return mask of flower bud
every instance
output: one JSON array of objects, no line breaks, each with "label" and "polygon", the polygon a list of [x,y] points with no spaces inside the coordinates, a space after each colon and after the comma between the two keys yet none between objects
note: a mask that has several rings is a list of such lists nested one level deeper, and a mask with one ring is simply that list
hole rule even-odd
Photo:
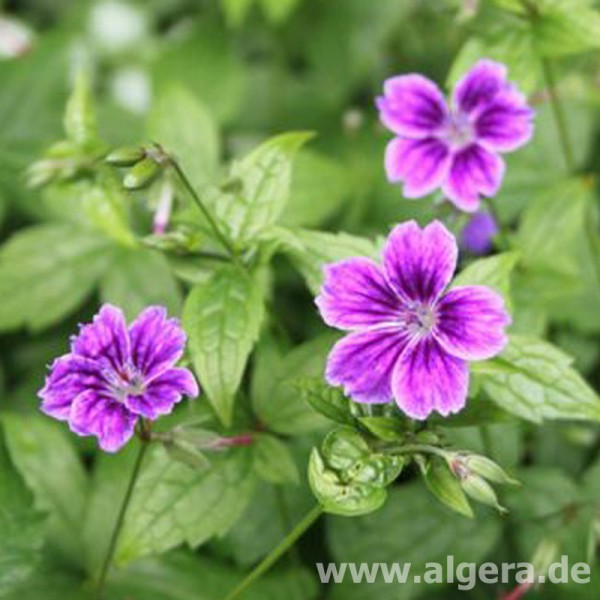
[{"label": "flower bud", "polygon": [[110,153],[104,160],[111,165],[121,167],[129,167],[134,165],[140,161],[145,157],[144,149],[138,146],[139,147],[125,147],[119,148]]},{"label": "flower bud", "polygon": [[497,463],[486,457],[479,455],[468,455],[464,457],[463,461],[466,467],[472,472],[490,481],[500,484],[520,485],[520,482],[509,476]]},{"label": "flower bud", "polygon": [[499,503],[495,492],[488,482],[478,475],[470,474],[460,481],[460,485],[465,493],[474,500],[493,507],[497,509],[500,513],[504,513],[508,512],[506,508],[502,507]]},{"label": "flower bud", "polygon": [[547,574],[549,568],[559,555],[560,549],[559,545],[556,539],[550,537],[546,537],[541,540],[536,549],[531,560],[531,564],[533,565],[534,573],[538,576]]},{"label": "flower bud", "polygon": [[130,190],[138,190],[146,187],[160,174],[161,170],[160,165],[150,158],[145,158],[132,167],[123,180],[123,186]]}]

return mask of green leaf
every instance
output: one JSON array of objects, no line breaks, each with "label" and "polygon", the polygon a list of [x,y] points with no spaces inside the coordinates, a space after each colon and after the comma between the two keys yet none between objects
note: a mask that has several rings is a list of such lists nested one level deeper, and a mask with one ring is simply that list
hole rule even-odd
[{"label": "green leaf", "polygon": [[221,0],[220,3],[228,25],[232,27],[239,27],[245,20],[250,10],[254,4],[256,0]]},{"label": "green leaf", "polygon": [[68,139],[81,147],[85,147],[98,141],[98,130],[90,81],[88,76],[85,72],[80,71],[77,76],[73,91],[67,103],[64,119],[64,128]]},{"label": "green leaf", "polygon": [[398,441],[404,438],[405,433],[402,427],[402,422],[399,418],[383,416],[367,416],[359,418],[360,423],[370,431],[373,435],[382,440],[391,442]]},{"label": "green leaf", "polygon": [[506,305],[510,308],[512,304],[511,301],[511,275],[519,259],[519,254],[516,252],[505,252],[493,256],[476,260],[469,264],[452,282],[452,287],[479,285],[491,287],[498,292],[504,297]]},{"label": "green leaf", "polygon": [[344,200],[351,193],[351,184],[343,164],[324,154],[303,148],[298,154],[294,164],[294,172],[289,201],[282,217],[282,222],[288,226],[316,227],[333,215],[339,210]]},{"label": "green leaf", "polygon": [[0,329],[6,330],[26,326],[33,330],[42,329],[58,321],[78,307],[91,292],[108,261],[105,239],[96,236],[93,232],[70,225],[49,224],[30,227],[15,234],[0,250]]},{"label": "green leaf", "polygon": [[296,267],[304,277],[310,290],[315,294],[319,292],[322,282],[322,270],[324,265],[354,256],[366,256],[377,260],[379,256],[379,251],[375,243],[368,239],[344,233],[335,234],[308,230],[300,230],[296,232],[299,241],[303,244],[304,248],[301,252],[296,250],[290,250],[290,258]]},{"label": "green leaf", "polygon": [[595,392],[571,366],[572,359],[550,343],[542,340],[513,335],[508,346],[501,355],[491,360],[472,364],[471,370],[480,377],[482,386],[487,395],[503,409],[525,419],[539,423],[545,419],[600,420],[600,400]]},{"label": "green leaf", "polygon": [[254,441],[253,445],[254,451],[254,468],[258,475],[264,480],[275,484],[288,483],[298,483],[300,479],[298,469],[288,446],[282,441],[273,435],[267,434],[257,434],[253,436]]},{"label": "green leaf", "polygon": [[355,424],[355,419],[351,413],[350,408],[350,401],[344,394],[341,389],[332,387],[325,383],[322,377],[316,378],[306,378],[295,380],[294,385],[304,399],[319,413],[340,424],[349,425]]},{"label": "green leaf", "polygon": [[268,20],[272,23],[277,24],[287,20],[298,4],[300,0],[259,0],[259,3]]},{"label": "green leaf", "polygon": [[102,300],[120,306],[125,312],[128,318],[133,318],[142,310],[148,306],[156,304],[166,307],[169,313],[173,315],[179,315],[182,302],[180,289],[167,260],[163,255],[155,251],[146,249],[127,249],[123,248],[115,252],[112,265],[105,273],[100,284],[100,289]]},{"label": "green leaf", "polygon": [[11,462],[0,430],[0,494],[0,596],[7,594],[30,576],[36,568],[43,543],[43,528],[39,513],[34,510],[32,495],[25,486],[23,481]]},{"label": "green leaf", "polygon": [[15,465],[34,494],[36,509],[48,513],[47,529],[50,542],[74,564],[81,566],[81,525],[84,515],[88,484],[86,474],[68,435],[63,427],[52,422],[44,416],[26,416],[7,412],[1,419],[5,431],[6,443]]},{"label": "green leaf", "polygon": [[121,245],[131,247],[135,244],[135,236],[130,227],[126,204],[128,200],[125,196],[119,182],[112,173],[100,170],[94,182],[78,182],[82,192],[77,201],[82,204],[84,214],[91,225]]},{"label": "green leaf", "polygon": [[[490,552],[499,540],[501,531],[500,522],[493,514],[476,520],[467,519],[449,510],[432,497],[419,481],[390,490],[387,503],[381,510],[368,516],[350,520],[332,517],[328,519],[329,545],[334,561],[373,564],[377,562],[390,565],[397,562],[411,563],[410,576],[402,586],[386,584],[380,574],[370,585],[355,585],[347,573],[343,583],[333,586],[331,598],[335,600],[395,600],[407,600],[435,590],[430,583],[417,586],[412,579],[414,575],[423,576],[427,569],[426,564],[436,562],[445,565],[448,555],[453,555],[456,565],[460,562],[481,562]],[[440,593],[434,591],[434,597],[440,597]]]},{"label": "green leaf", "polygon": [[285,208],[289,197],[291,187],[293,159],[298,149],[312,137],[313,133],[303,132],[289,132],[269,139],[241,160],[234,162],[230,170],[228,181],[213,201],[215,212],[222,222],[227,224],[231,235],[238,244],[248,243],[261,231],[277,222]]},{"label": "green leaf", "polygon": [[247,109],[244,105],[246,78],[246,70],[243,62],[239,60],[239,53],[235,41],[215,19],[198,19],[184,35],[174,37],[152,66],[153,82],[159,94],[165,89],[178,84],[187,86],[194,95],[207,106],[220,123],[230,123],[242,108]]},{"label": "green leaf", "polygon": [[538,0],[537,5],[539,14],[531,20],[532,32],[538,52],[543,56],[562,56],[581,52],[600,47],[600,13],[592,4],[591,0]]},{"label": "green leaf", "polygon": [[327,427],[327,421],[306,403],[298,387],[298,383],[309,377],[322,377],[327,354],[335,340],[335,335],[330,333],[318,337],[294,348],[284,357],[280,357],[275,349],[264,343],[260,344],[257,352],[255,378],[252,388],[252,404],[257,417],[273,431],[285,435],[296,435]]},{"label": "green leaf", "polygon": [[251,467],[252,455],[248,448],[230,449],[222,455],[215,455],[211,461],[211,467],[200,471],[170,459],[162,447],[156,447],[149,455],[136,486],[121,534],[116,555],[118,562],[125,563],[149,554],[160,553],[186,542],[193,549],[215,536],[224,534],[239,517],[250,500],[256,479]]},{"label": "green leaf", "polygon": [[424,474],[425,481],[430,491],[444,504],[456,512],[466,517],[473,518],[473,511],[457,479],[451,472],[446,462],[440,459],[434,458],[429,464]]},{"label": "green leaf", "polygon": [[[107,596],[113,600],[166,600],[218,600],[224,597],[242,580],[244,573],[222,562],[209,557],[193,555],[186,552],[175,552],[158,559],[150,559],[137,562],[129,568],[117,571],[111,578],[107,587]],[[244,600],[315,600],[318,590],[314,575],[308,569],[276,569],[262,577],[243,593]]]},{"label": "green leaf", "polygon": [[168,153],[172,153],[178,161],[187,176],[198,191],[211,181],[217,171],[221,150],[218,130],[210,112],[201,102],[183,87],[172,85],[161,91],[151,111],[147,128],[149,138],[162,145]]},{"label": "green leaf", "polygon": [[264,313],[262,291],[258,282],[247,273],[233,266],[227,265],[216,271],[207,282],[197,285],[187,298],[183,313],[183,321],[189,340],[189,347],[196,372],[209,400],[224,424],[230,424],[233,415],[234,399],[252,348],[258,336]]}]

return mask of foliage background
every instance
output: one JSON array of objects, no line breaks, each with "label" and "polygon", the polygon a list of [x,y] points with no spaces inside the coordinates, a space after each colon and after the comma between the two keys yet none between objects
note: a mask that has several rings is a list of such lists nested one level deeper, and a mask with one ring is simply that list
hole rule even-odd
[{"label": "foliage background", "polygon": [[[424,223],[440,214],[431,201],[408,202],[384,178],[382,158],[387,135],[378,124],[372,101],[387,75],[418,71],[442,83],[454,81],[480,55],[505,61],[538,110],[535,138],[528,147],[509,157],[506,181],[495,203],[505,227],[504,248],[515,252],[512,262],[493,263],[493,276],[510,283],[516,334],[547,339],[574,358],[574,365],[597,390],[600,283],[597,203],[600,18],[590,0],[539,1],[546,16],[537,28],[524,27],[513,0],[475,2],[444,0],[151,0],[127,3],[55,0],[4,1],[4,13],[21,20],[35,32],[29,53],[0,63],[0,214],[3,244],[0,254],[1,414],[3,433],[0,455],[0,598],[81,600],[90,596],[85,582],[98,568],[132,462],[132,447],[116,456],[101,456],[89,439],[79,439],[38,413],[36,395],[51,359],[65,352],[68,336],[105,301],[117,302],[132,317],[146,304],[161,303],[178,315],[192,285],[198,308],[218,299],[213,289],[201,296],[215,265],[193,257],[157,250],[146,237],[151,230],[151,193],[126,194],[112,170],[34,190],[26,185],[24,171],[57,140],[64,138],[63,115],[79,67],[91,72],[100,136],[112,147],[156,139],[174,149],[198,189],[217,182],[229,159],[242,156],[272,134],[296,129],[318,134],[297,153],[288,201],[275,229],[261,232],[262,284],[268,289],[266,318],[259,321],[260,304],[229,307],[257,330],[246,331],[248,351],[259,336],[248,368],[233,364],[233,379],[244,377],[233,411],[231,390],[212,390],[229,433],[261,428],[256,444],[212,457],[210,470],[195,470],[155,452],[145,471],[117,554],[122,567],[110,578],[111,599],[218,600],[258,562],[314,503],[305,475],[309,452],[331,425],[301,398],[295,383],[299,377],[319,377],[334,336],[319,321],[303,276],[315,291],[320,263],[346,255],[374,253],[374,241],[396,223],[413,217]],[[313,565],[316,561],[430,562],[454,553],[457,560],[529,561],[539,543],[551,537],[573,561],[595,556],[600,472],[597,397],[560,367],[562,356],[549,354],[519,382],[513,395],[484,386],[482,404],[499,398],[513,409],[483,421],[485,434],[466,419],[445,428],[444,435],[458,447],[487,452],[525,484],[500,498],[512,511],[507,518],[479,508],[475,521],[451,513],[430,495],[413,468],[405,471],[380,512],[354,519],[328,515],[244,597],[265,600],[454,598],[454,588],[372,585],[318,586]],[[578,176],[567,177],[539,57],[552,59],[575,156]],[[593,599],[600,593],[598,566],[594,557],[592,584],[548,587],[530,597]],[[166,425],[204,416],[220,427],[206,398],[182,407]],[[199,226],[192,207],[178,194],[177,228]],[[461,598],[498,598],[501,589],[480,585]],[[304,246],[297,251],[284,229],[293,230]]]}]

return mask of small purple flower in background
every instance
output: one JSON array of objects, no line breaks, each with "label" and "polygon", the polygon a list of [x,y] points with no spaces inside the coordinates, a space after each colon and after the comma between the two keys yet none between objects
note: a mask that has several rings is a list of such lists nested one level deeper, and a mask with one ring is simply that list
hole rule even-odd
[{"label": "small purple flower in background", "polygon": [[516,150],[530,139],[533,129],[533,110],[527,105],[525,97],[506,79],[507,71],[504,65],[488,60],[481,60],[456,84],[452,99],[452,105],[449,109],[442,93],[432,81],[420,75],[414,74],[392,77],[384,82],[384,95],[376,99],[382,123],[397,136],[386,146],[385,167],[389,181],[404,183],[404,195],[408,198],[420,198],[441,187],[444,194],[459,209],[470,213],[478,209],[481,196],[493,196],[499,189],[504,173],[504,163],[499,154]]},{"label": "small purple flower in background", "polygon": [[478,213],[471,216],[465,227],[463,229],[461,235],[461,248],[475,255],[484,255],[491,251],[493,247],[493,239],[499,232],[498,226],[493,216],[488,213]]},{"label": "small purple flower in background", "polygon": [[100,447],[107,452],[116,452],[132,437],[136,423],[141,418],[153,420],[170,412],[183,395],[194,397],[199,393],[198,385],[189,370],[172,366],[182,357],[186,337],[177,319],[169,319],[163,307],[146,308],[128,328],[122,310],[110,305],[104,305],[91,323],[82,326],[80,333],[71,340],[71,352],[55,360],[46,379],[46,386],[38,393],[42,401],[41,410],[54,418],[68,422],[72,431],[82,436],[93,435],[98,438]]},{"label": "small purple flower in background", "polygon": [[341,385],[353,400],[364,403],[384,403],[394,399],[404,413],[415,419],[426,419],[434,410],[445,416],[463,409],[465,405],[469,378],[468,361],[488,359],[501,351],[507,342],[504,330],[510,321],[501,296],[485,286],[456,287],[445,292],[455,270],[457,259],[457,241],[438,220],[423,229],[412,221],[394,227],[384,247],[381,266],[366,258],[351,258],[325,267],[325,281],[316,303],[327,325],[351,332],[334,346],[328,358],[326,378],[331,385]]}]

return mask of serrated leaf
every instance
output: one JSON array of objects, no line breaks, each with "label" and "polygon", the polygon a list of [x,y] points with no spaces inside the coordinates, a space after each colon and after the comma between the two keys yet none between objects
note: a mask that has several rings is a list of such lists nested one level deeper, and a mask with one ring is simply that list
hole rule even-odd
[{"label": "serrated leaf", "polygon": [[193,363],[200,382],[217,414],[224,424],[229,425],[233,416],[234,399],[250,353],[258,335],[263,318],[264,310],[261,286],[252,276],[236,267],[227,265],[217,270],[209,280],[196,286],[186,300],[183,313],[183,323],[189,339],[189,347]]},{"label": "serrated leaf", "polygon": [[163,146],[167,152],[172,153],[198,192],[216,175],[221,150],[220,145],[219,132],[210,112],[196,97],[183,87],[172,85],[161,91],[151,111],[147,128],[149,138]]},{"label": "serrated leaf", "polygon": [[572,367],[572,359],[550,343],[542,340],[513,335],[508,346],[502,354],[492,360],[471,364],[472,371],[480,377],[482,386],[487,395],[503,409],[525,419],[539,423],[545,419],[600,420],[600,400],[596,393]]},{"label": "serrated leaf", "polygon": [[36,508],[48,514],[47,527],[48,537],[54,550],[58,549],[62,553],[73,563],[81,566],[81,544],[80,533],[87,496],[88,479],[67,432],[59,425],[40,415],[26,416],[14,413],[5,413],[1,419],[4,428],[7,446],[14,463],[34,495]]},{"label": "serrated leaf", "polygon": [[344,233],[335,234],[308,230],[300,230],[296,232],[297,237],[304,247],[304,251],[290,251],[290,258],[296,267],[304,277],[309,288],[315,295],[319,292],[322,282],[324,265],[354,256],[366,256],[378,261],[379,251],[376,244],[368,239]]},{"label": "serrated leaf", "polygon": [[382,440],[392,442],[401,440],[404,437],[405,433],[401,426],[402,424],[399,418],[380,416],[368,416],[359,418],[360,423],[374,435]]},{"label": "serrated leaf", "polygon": [[69,224],[48,224],[35,226],[19,231],[0,249],[0,329],[7,330],[25,326],[33,330],[38,330],[55,323],[75,309],[91,292],[108,261],[107,245],[105,240],[92,232]]},{"label": "serrated leaf", "polygon": [[4,443],[4,437],[0,428],[0,492],[0,596],[4,597],[12,590],[16,588],[33,573],[38,563],[43,542],[43,531],[42,520],[33,507],[33,498],[11,461]]},{"label": "serrated leaf", "polygon": [[214,210],[222,222],[227,225],[234,240],[242,245],[250,241],[262,230],[276,223],[284,210],[289,197],[292,177],[292,166],[294,157],[298,149],[312,137],[313,133],[303,132],[292,132],[279,135],[266,141],[248,155],[239,161],[233,163],[229,176],[230,185],[213,200]]},{"label": "serrated leaf", "polygon": [[163,552],[184,543],[194,548],[215,536],[224,534],[241,514],[251,498],[256,478],[251,468],[252,456],[248,448],[227,450],[223,455],[216,455],[211,458],[211,467],[200,471],[170,459],[162,447],[156,447],[149,455],[136,486],[121,534],[116,556],[118,562],[125,563],[146,555]]},{"label": "serrated leaf", "polygon": [[142,310],[148,306],[156,304],[166,307],[170,315],[179,315],[182,302],[180,289],[167,260],[163,255],[155,251],[146,249],[122,249],[116,250],[111,266],[104,275],[100,283],[100,292],[103,301],[112,303],[123,308],[128,318],[134,318]]}]

